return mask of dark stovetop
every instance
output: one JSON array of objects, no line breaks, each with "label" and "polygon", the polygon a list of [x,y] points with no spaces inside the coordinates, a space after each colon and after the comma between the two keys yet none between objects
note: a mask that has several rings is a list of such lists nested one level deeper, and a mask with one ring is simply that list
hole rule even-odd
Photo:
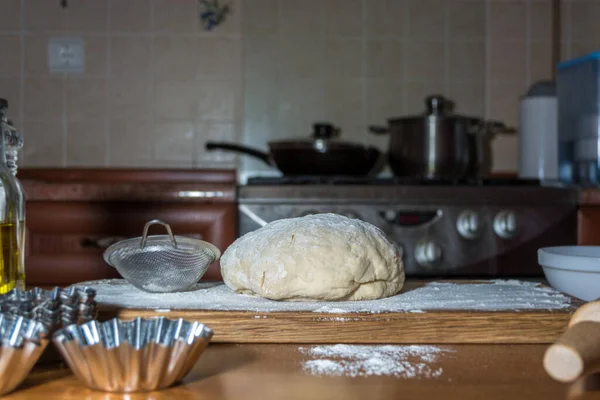
[{"label": "dark stovetop", "polygon": [[534,179],[496,178],[450,179],[429,179],[394,177],[376,178],[368,177],[336,176],[283,176],[281,177],[252,177],[247,179],[247,185],[389,185],[414,185],[449,186],[539,186],[541,181]]}]

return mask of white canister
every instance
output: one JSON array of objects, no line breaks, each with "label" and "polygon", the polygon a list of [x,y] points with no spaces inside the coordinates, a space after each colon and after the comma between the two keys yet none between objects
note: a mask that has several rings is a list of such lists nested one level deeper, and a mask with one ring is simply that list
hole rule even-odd
[{"label": "white canister", "polygon": [[519,178],[526,179],[538,179],[542,181],[558,180],[558,105],[555,86],[554,82],[538,82],[532,86],[526,95],[521,99],[520,108],[519,151]]}]

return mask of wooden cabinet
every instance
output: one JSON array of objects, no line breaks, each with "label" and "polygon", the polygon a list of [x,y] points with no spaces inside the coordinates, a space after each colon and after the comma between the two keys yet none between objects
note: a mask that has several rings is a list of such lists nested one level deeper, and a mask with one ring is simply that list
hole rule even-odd
[{"label": "wooden cabinet", "polygon": [[[27,283],[31,285],[66,285],[87,280],[119,277],[118,273],[104,262],[102,255],[105,248],[116,241],[141,235],[145,223],[153,219],[160,219],[170,224],[174,234],[198,238],[213,243],[223,252],[237,237],[237,208],[235,202],[235,172],[231,172],[211,181],[214,175],[203,176],[197,171],[139,171],[124,170],[110,171],[57,170],[53,176],[50,170],[27,170],[21,177],[27,196],[27,234],[26,261]],[[212,264],[203,279],[213,280],[220,279],[219,263]],[[151,228],[151,234],[164,234],[164,228],[157,226]],[[94,173],[99,174],[94,181]]]}]

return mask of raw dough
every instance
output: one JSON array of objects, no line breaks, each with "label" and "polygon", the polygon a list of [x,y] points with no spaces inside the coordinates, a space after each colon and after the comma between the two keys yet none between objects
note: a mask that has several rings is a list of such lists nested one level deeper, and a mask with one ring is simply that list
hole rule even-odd
[{"label": "raw dough", "polygon": [[284,219],[273,222],[236,240],[225,252],[221,259],[221,270],[226,285],[238,293],[253,294],[273,300],[359,300],[378,299],[394,295],[400,291],[404,282],[404,267],[398,251],[381,230],[369,223],[335,214],[317,214],[293,219]]}]

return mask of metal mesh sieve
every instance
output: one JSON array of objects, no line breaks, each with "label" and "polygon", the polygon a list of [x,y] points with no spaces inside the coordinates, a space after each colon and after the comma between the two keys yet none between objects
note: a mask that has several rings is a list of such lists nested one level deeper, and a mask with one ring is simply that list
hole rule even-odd
[{"label": "metal mesh sieve", "polygon": [[[170,226],[165,222],[158,220],[152,220],[145,225],[142,237],[121,241],[109,247],[104,253],[104,258],[107,263],[117,269],[123,278],[134,286],[144,291],[158,293],[184,291],[199,280],[207,270],[209,265],[220,258],[220,250],[212,244],[199,240],[173,235]],[[160,224],[166,227],[168,235],[159,235],[151,236],[147,235],[149,227],[155,224]]]}]

